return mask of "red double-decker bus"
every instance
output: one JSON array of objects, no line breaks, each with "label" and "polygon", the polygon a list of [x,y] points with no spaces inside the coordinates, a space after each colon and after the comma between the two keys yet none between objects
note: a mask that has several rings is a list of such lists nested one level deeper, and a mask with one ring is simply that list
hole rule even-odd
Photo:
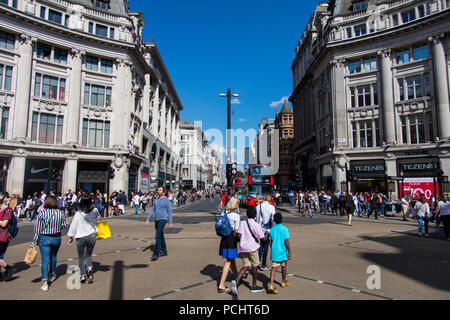
[{"label": "red double-decker bus", "polygon": [[262,200],[263,196],[268,193],[273,196],[274,186],[274,178],[272,172],[272,167],[268,165],[260,164],[256,164],[254,165],[250,165],[248,169],[245,173],[243,184],[242,199],[244,204],[248,206],[256,206],[257,197]]},{"label": "red double-decker bus", "polygon": [[243,178],[241,177],[236,177],[234,181],[234,192],[241,201],[242,199],[243,181]]}]

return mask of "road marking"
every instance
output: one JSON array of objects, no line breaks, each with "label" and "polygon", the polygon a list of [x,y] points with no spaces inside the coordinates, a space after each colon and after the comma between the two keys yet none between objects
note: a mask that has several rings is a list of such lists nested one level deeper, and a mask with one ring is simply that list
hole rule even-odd
[{"label": "road marking", "polygon": [[324,284],[324,282],[320,280],[318,280],[315,282],[322,284]]}]

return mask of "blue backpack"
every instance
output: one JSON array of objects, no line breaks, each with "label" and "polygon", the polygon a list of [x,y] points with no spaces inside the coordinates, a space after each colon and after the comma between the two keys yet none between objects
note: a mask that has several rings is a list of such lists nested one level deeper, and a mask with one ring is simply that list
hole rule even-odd
[{"label": "blue backpack", "polygon": [[18,226],[18,222],[16,217],[14,213],[12,213],[10,223],[8,229],[8,233],[12,236],[10,237],[15,238],[17,235],[19,230]]},{"label": "blue backpack", "polygon": [[9,228],[8,226],[8,231],[12,238],[15,238],[17,235],[19,230],[18,225],[18,221],[15,215],[13,214],[12,213],[12,218],[10,224]]},{"label": "blue backpack", "polygon": [[227,213],[222,214],[224,215],[219,216],[216,220],[215,228],[216,230],[216,234],[221,237],[226,237],[230,235],[233,231],[233,229],[231,225],[227,216]]}]

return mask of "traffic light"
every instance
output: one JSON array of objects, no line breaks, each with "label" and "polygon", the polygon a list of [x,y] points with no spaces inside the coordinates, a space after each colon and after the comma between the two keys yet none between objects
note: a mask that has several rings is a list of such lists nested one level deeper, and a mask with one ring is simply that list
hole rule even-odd
[{"label": "traffic light", "polygon": [[113,167],[109,167],[108,172],[108,177],[109,179],[113,179],[115,176],[115,169]]},{"label": "traffic light", "polygon": [[52,167],[50,171],[50,180],[55,181],[59,180],[59,169],[54,167]]},{"label": "traffic light", "polygon": [[353,181],[354,177],[353,178],[353,174],[351,170],[347,170],[347,181]]}]

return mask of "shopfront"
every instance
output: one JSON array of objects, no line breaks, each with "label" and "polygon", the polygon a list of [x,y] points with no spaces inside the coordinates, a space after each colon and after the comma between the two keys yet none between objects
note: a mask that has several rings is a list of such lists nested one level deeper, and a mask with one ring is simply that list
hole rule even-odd
[{"label": "shopfront", "polygon": [[386,181],[386,174],[385,172],[386,168],[384,160],[363,160],[359,161],[350,161],[350,169],[353,177],[353,181],[351,183],[351,190],[353,193],[370,192],[383,193],[387,194]]},{"label": "shopfront", "polygon": [[400,195],[407,194],[412,196],[417,195],[424,194],[429,201],[435,194],[440,196],[441,192],[440,186],[437,180],[437,173],[440,167],[439,159],[436,157],[427,157],[425,158],[418,158],[398,159],[397,164],[398,176],[404,179],[399,184]]},{"label": "shopfront", "polygon": [[39,193],[43,190],[47,195],[51,189],[57,194],[62,192],[62,184],[61,179],[65,161],[61,160],[52,160],[34,159],[30,158],[26,160],[24,186],[23,194],[25,198],[28,195],[33,195],[35,191]]},{"label": "shopfront", "polygon": [[108,182],[108,162],[90,162],[78,161],[78,169],[77,180],[78,178],[77,190],[84,190],[88,192],[93,192],[95,193],[97,189],[102,193],[107,192]]}]

